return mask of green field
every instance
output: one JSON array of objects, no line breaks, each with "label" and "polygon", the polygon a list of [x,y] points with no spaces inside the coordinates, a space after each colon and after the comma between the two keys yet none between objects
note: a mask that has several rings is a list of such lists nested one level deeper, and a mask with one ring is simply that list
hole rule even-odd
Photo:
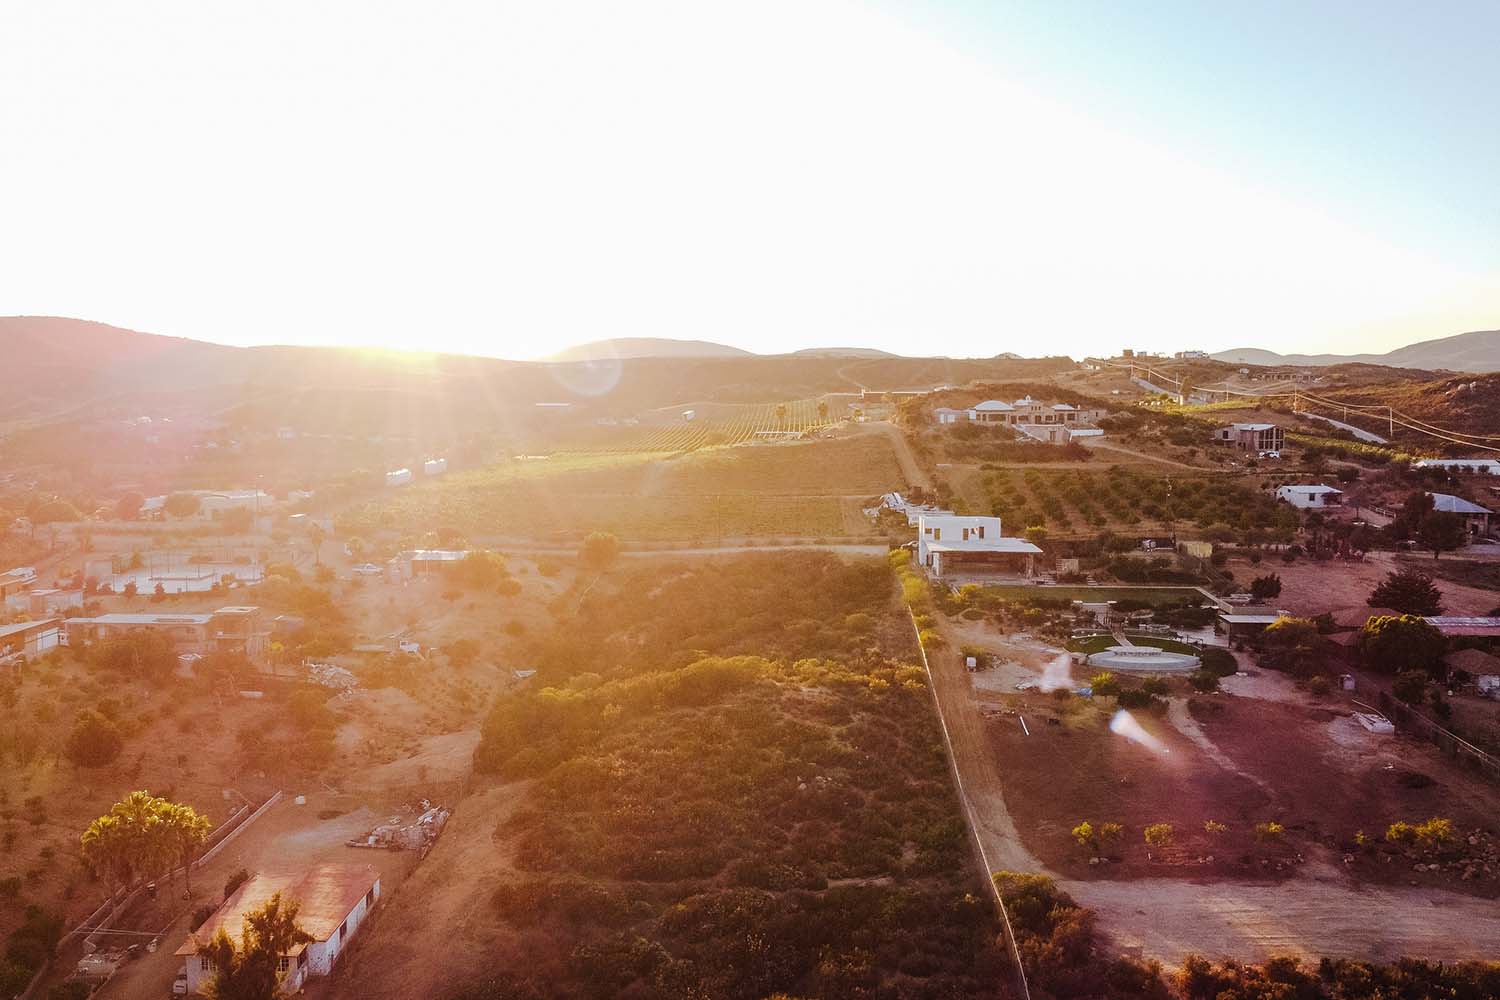
[{"label": "green field", "polygon": [[1073,585],[1063,586],[996,585],[984,587],[985,593],[1008,601],[1020,601],[1043,598],[1073,600],[1095,603],[1116,600],[1138,601],[1155,606],[1166,604],[1203,600],[1203,595],[1196,589],[1189,587],[1138,587]]},{"label": "green field", "polygon": [[463,472],[385,493],[348,513],[340,522],[341,529],[360,536],[389,532],[419,535],[427,531],[454,530],[472,538],[520,536],[566,541],[595,530],[610,531],[625,540],[711,544],[722,538],[845,537],[874,533],[858,510],[861,502],[904,483],[891,444],[882,434],[806,442],[711,449],[671,458],[636,455],[562,455],[546,460],[515,461]]},{"label": "green field", "polygon": [[[1154,647],[1165,651],[1197,655],[1198,651],[1195,647],[1179,641],[1162,637],[1137,635],[1127,632],[1123,633],[1132,645]],[[1065,647],[1068,651],[1089,654],[1101,652],[1118,643],[1112,634],[1101,634],[1070,640]]]}]

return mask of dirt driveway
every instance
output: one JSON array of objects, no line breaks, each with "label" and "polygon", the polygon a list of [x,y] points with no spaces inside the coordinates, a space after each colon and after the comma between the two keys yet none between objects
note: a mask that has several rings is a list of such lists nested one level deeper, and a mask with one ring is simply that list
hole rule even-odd
[{"label": "dirt driveway", "polygon": [[[185,960],[172,953],[188,939],[191,912],[201,904],[217,905],[223,899],[223,888],[231,873],[243,868],[253,873],[302,869],[311,865],[331,862],[372,864],[381,871],[383,893],[394,892],[416,861],[416,853],[356,849],[345,846],[345,841],[368,830],[385,817],[371,810],[327,795],[310,795],[306,805],[297,807],[289,796],[273,807],[208,864],[193,874],[194,899],[185,901],[180,880],[161,893],[157,901],[129,915],[119,923],[162,930],[158,951],[126,966],[95,995],[103,1000],[157,1000],[169,996],[172,982]],[[318,816],[338,810],[348,810],[324,820]]]},{"label": "dirt driveway", "polygon": [[[1192,952],[1257,961],[1276,954],[1296,954],[1306,957],[1337,956],[1386,961],[1406,954],[1442,960],[1494,958],[1494,941],[1500,941],[1500,907],[1495,901],[1436,889],[1360,885],[1328,865],[1307,865],[1296,878],[1275,884],[1157,878],[1125,880],[1059,880],[1080,903],[1097,911],[1102,927],[1120,946],[1173,965]],[[1027,850],[1005,801],[1004,788],[1007,769],[1022,767],[1022,761],[1005,757],[988,737],[981,705],[988,693],[977,690],[953,650],[960,641],[957,631],[945,626],[950,651],[932,658],[934,689],[947,727],[964,790],[991,863],[997,867],[1050,874]],[[1036,662],[1036,654],[1014,656],[1019,663]]]}]

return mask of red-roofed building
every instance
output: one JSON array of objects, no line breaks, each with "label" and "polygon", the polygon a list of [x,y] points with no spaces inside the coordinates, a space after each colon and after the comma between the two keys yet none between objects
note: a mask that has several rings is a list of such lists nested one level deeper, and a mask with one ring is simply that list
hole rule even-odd
[{"label": "red-roofed building", "polygon": [[381,896],[380,872],[371,865],[323,864],[296,874],[255,874],[231,894],[213,915],[174,953],[185,958],[189,993],[196,993],[215,973],[211,960],[197,954],[200,944],[211,940],[222,928],[237,945],[243,932],[245,915],[262,907],[279,891],[284,901],[294,900],[300,905],[296,924],[314,940],[297,946],[280,960],[277,970],[283,975],[282,989],[289,994],[300,990],[308,977],[329,974],[336,960]]}]

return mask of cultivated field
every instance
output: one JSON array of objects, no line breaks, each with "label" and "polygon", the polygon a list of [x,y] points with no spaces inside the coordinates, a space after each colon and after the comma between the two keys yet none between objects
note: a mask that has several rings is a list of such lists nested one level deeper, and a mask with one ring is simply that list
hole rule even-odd
[{"label": "cultivated field", "polygon": [[674,458],[638,456],[574,456],[548,461],[514,462],[455,475],[386,495],[353,511],[339,522],[347,530],[364,535],[450,528],[472,538],[526,538],[573,543],[592,530],[610,531],[625,540],[712,544],[724,539],[866,535],[873,533],[858,508],[870,498],[906,486],[890,440],[878,434],[858,434],[822,440],[706,450]]}]

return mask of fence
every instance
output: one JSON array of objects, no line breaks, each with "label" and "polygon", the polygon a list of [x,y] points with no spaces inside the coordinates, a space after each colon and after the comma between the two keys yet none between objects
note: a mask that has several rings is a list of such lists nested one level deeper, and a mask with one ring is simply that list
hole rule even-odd
[{"label": "fence", "polygon": [[1410,732],[1434,744],[1444,753],[1496,780],[1500,780],[1500,758],[1486,752],[1423,715],[1410,706],[1393,697],[1389,692],[1381,691],[1379,697],[1380,708],[1399,728]]},{"label": "fence", "polygon": [[[111,926],[117,918],[137,902],[146,889],[146,882],[132,887],[121,887],[86,918],[60,938],[54,950],[55,955],[72,940],[82,935],[86,944],[91,944],[96,933],[101,929]],[[283,792],[279,790],[251,813],[248,806],[242,806],[223,823],[213,830],[205,842],[211,846],[190,864],[195,869],[208,863],[213,857],[252,823],[283,798]],[[50,960],[36,974],[16,1000],[33,1000],[52,965]],[[185,869],[179,867],[167,873],[164,878],[172,878]]]},{"label": "fence", "polygon": [[928,685],[932,693],[952,774],[965,815],[966,822],[983,869],[984,876],[1001,917],[1004,930],[1016,971],[1021,998],[1030,1000],[1029,986],[1018,946],[1003,898],[994,879],[994,871],[989,862],[970,801],[960,772],[925,648],[922,643],[915,617],[909,610]]}]

